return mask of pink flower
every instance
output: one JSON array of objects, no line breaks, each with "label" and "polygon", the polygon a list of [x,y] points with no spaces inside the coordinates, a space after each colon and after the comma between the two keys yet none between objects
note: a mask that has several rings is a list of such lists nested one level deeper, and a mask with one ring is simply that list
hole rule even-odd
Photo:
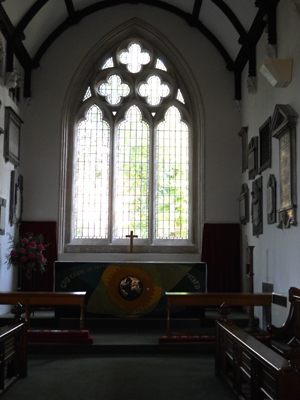
[{"label": "pink flower", "polygon": [[27,254],[27,250],[24,248],[21,249],[21,254]]},{"label": "pink flower", "polygon": [[44,259],[44,258],[43,254],[38,254],[37,256],[38,260],[42,262]]},{"label": "pink flower", "polygon": [[33,241],[31,241],[30,244],[32,247],[36,247],[36,243]]},{"label": "pink flower", "polygon": [[10,258],[15,258],[17,254],[17,250],[13,249],[14,250],[11,250],[10,256],[12,257]]},{"label": "pink flower", "polygon": [[23,245],[27,245],[29,242],[27,238],[24,238],[22,241]]},{"label": "pink flower", "polygon": [[44,250],[44,246],[42,244],[38,244],[37,247],[37,248],[39,251],[43,251]]},{"label": "pink flower", "polygon": [[28,255],[28,258],[31,260],[35,259],[36,257],[34,253],[30,252]]},{"label": "pink flower", "polygon": [[20,261],[24,263],[28,261],[28,260],[27,256],[23,255],[22,257],[21,255]]},{"label": "pink flower", "polygon": [[28,250],[30,250],[32,247],[33,246],[29,245],[25,248]]}]

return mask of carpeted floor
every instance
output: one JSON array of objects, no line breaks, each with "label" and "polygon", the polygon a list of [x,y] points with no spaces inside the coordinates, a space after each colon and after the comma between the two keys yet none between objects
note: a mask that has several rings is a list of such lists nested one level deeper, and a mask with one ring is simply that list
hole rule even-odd
[{"label": "carpeted floor", "polygon": [[232,400],[237,399],[232,391],[223,380],[214,375],[214,355],[163,356],[159,355],[151,356],[115,356],[103,357],[65,355],[59,356],[49,355],[45,356],[31,355],[28,364],[28,377],[19,381],[3,396],[3,400],[94,400],[98,399],[109,400],[186,400],[198,399],[209,400]]}]

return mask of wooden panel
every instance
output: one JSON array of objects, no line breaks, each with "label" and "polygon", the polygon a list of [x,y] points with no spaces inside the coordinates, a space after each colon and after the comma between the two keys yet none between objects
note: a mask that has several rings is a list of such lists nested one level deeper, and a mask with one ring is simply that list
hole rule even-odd
[{"label": "wooden panel", "polygon": [[14,322],[0,329],[0,395],[2,395],[18,377],[27,377],[27,350],[26,335],[27,329],[24,323]]},{"label": "wooden panel", "polygon": [[231,386],[240,399],[254,399],[260,400],[264,399],[299,400],[300,396],[300,373],[297,368],[292,366],[287,360],[269,348],[252,337],[244,331],[230,323],[226,321],[216,321],[216,374],[222,375]]}]

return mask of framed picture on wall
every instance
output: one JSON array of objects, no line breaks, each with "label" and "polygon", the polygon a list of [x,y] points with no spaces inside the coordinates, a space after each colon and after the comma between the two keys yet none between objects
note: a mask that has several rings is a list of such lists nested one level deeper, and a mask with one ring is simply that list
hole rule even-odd
[{"label": "framed picture on wall", "polygon": [[10,161],[16,166],[20,166],[20,143],[21,125],[23,121],[20,118],[14,111],[11,107],[5,107],[5,132],[4,149],[4,153],[5,161]]},{"label": "framed picture on wall", "polygon": [[6,199],[0,197],[0,235],[4,235],[5,234],[6,218]]},{"label": "framed picture on wall", "polygon": [[11,173],[11,179],[10,202],[10,223],[12,224],[17,223],[21,223],[22,219],[23,203],[23,176],[19,174],[15,169]]},{"label": "framed picture on wall", "polygon": [[249,191],[248,186],[247,184],[243,184],[241,188],[241,193],[239,199],[240,220],[241,223],[245,225],[245,224],[249,222]]},{"label": "framed picture on wall", "polygon": [[259,129],[259,173],[272,166],[271,165],[271,129],[270,131],[271,125],[271,117],[269,117],[265,122]]},{"label": "framed picture on wall", "polygon": [[258,173],[258,137],[253,137],[250,141],[248,145],[248,174],[249,180],[253,180],[256,176]]}]

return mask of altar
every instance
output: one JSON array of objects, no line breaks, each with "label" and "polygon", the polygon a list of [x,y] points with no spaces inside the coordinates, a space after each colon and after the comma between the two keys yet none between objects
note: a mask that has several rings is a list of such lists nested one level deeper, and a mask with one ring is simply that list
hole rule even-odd
[{"label": "altar", "polygon": [[167,305],[166,292],[206,292],[206,263],[200,262],[196,263],[152,262],[65,262],[59,261],[54,264],[55,274],[55,281],[54,288],[55,292],[62,292],[85,291],[86,314],[91,316],[108,315],[118,317],[140,317],[148,314],[155,315],[166,315]]}]

